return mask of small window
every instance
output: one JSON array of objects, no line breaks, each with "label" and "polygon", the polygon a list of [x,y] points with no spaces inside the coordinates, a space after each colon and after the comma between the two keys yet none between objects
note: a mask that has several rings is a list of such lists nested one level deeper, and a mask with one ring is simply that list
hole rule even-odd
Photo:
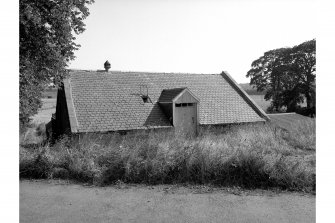
[{"label": "small window", "polygon": [[181,107],[181,104],[175,104],[175,107]]},{"label": "small window", "polygon": [[187,106],[193,106],[194,103],[187,103]]},{"label": "small window", "polygon": [[187,103],[182,103],[181,106],[183,107],[187,107]]}]

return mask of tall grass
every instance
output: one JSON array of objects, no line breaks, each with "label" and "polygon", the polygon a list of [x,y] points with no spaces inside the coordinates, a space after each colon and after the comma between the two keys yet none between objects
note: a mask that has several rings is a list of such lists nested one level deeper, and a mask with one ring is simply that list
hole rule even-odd
[{"label": "tall grass", "polygon": [[303,121],[299,121],[297,125],[292,125],[289,132],[287,132],[287,134],[283,137],[285,138],[290,142],[291,146],[305,150],[315,150],[316,133],[315,128],[315,119],[311,119],[310,121],[307,120]]},{"label": "tall grass", "polygon": [[63,178],[73,179],[98,185],[110,184],[120,180],[124,182],[156,184],[174,183],[209,184],[224,186],[239,186],[247,188],[261,188],[278,187],[284,189],[310,191],[315,190],[315,136],[309,136],[315,130],[315,126],[307,124],[310,130],[288,133],[267,124],[242,125],[241,126],[201,129],[199,136],[195,138],[183,138],[176,136],[173,131],[162,131],[138,132],[122,135],[115,133],[102,135],[88,134],[71,138],[66,137],[60,140],[52,147],[47,145],[39,148],[20,148],[20,177]]}]

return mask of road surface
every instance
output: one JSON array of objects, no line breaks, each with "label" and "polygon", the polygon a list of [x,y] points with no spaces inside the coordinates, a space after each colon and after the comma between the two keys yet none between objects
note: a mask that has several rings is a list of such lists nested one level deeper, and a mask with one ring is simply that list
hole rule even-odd
[{"label": "road surface", "polygon": [[315,196],[296,193],[255,192],[241,193],[237,195],[226,190],[214,190],[208,193],[204,190],[197,191],[193,189],[168,185],[154,186],[129,186],[91,187],[75,184],[68,184],[55,181],[20,181],[20,222],[140,222],[244,222],[248,223],[257,222],[283,222],[302,223],[315,222]]}]

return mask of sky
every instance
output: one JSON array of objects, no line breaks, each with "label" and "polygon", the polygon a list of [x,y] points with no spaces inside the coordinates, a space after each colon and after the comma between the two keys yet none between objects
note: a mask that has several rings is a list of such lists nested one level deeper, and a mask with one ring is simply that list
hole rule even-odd
[{"label": "sky", "polygon": [[78,36],[76,42],[81,45],[81,49],[75,52],[76,59],[69,64],[69,68],[94,70],[103,69],[103,64],[107,59],[111,64],[111,70],[130,71],[167,72],[204,73],[219,73],[226,70],[239,83],[247,83],[246,73],[251,67],[252,62],[262,56],[264,52],[277,48],[294,46],[308,40],[316,38],[315,1],[289,0],[216,0],[129,0],[97,0],[94,4],[89,6],[90,16],[85,20],[86,31]]}]

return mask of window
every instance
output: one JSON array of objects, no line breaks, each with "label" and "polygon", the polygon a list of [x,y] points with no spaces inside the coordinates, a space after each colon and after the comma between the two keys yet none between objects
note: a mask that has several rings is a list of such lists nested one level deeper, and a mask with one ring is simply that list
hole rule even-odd
[{"label": "window", "polygon": [[177,103],[176,102],[175,107],[189,107],[194,106],[194,103]]}]

